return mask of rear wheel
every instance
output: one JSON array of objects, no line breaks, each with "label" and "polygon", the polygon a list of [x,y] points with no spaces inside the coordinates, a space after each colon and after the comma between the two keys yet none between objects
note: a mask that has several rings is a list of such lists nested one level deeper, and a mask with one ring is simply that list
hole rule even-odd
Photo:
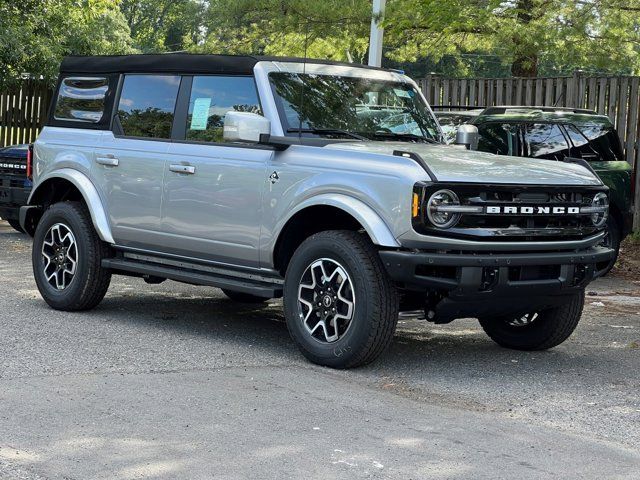
[{"label": "rear wheel", "polygon": [[111,272],[101,266],[102,259],[108,256],[109,248],[98,236],[93,227],[89,213],[83,204],[76,202],[65,202],[54,204],[44,213],[37,227],[34,238],[32,254],[32,262],[36,284],[44,300],[54,309],[68,311],[86,310],[95,307],[103,298],[110,284]]},{"label": "rear wheel", "polygon": [[234,291],[232,290],[222,289],[222,292],[230,299],[237,302],[242,303],[252,303],[257,304],[266,302],[269,298],[261,297],[241,292]]},{"label": "rear wheel", "polygon": [[24,229],[21,226],[18,220],[12,219],[8,220],[7,221],[12,228],[17,231],[21,233],[25,233]]},{"label": "rear wheel", "polygon": [[552,348],[564,342],[574,331],[581,317],[584,301],[584,290],[582,292],[569,298],[565,304],[537,312],[531,312],[520,315],[489,318],[480,319],[480,324],[490,338],[503,347],[519,350],[543,350]]},{"label": "rear wheel", "polygon": [[398,317],[398,293],[386,272],[373,245],[365,235],[351,231],[326,231],[313,235],[305,240],[295,252],[289,264],[285,278],[284,297],[285,316],[289,332],[305,357],[315,363],[335,368],[351,368],[372,362],[388,347],[392,340]]}]

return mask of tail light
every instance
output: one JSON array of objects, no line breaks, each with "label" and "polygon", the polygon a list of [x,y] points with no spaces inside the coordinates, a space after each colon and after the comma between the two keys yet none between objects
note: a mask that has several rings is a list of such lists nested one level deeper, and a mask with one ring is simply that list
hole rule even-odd
[{"label": "tail light", "polygon": [[29,144],[27,151],[26,170],[26,175],[29,180],[33,180],[33,144]]}]

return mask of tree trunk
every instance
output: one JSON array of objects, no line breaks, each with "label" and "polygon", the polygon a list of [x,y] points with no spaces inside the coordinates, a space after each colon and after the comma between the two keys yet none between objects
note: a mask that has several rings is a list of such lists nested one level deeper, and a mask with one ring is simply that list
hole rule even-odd
[{"label": "tree trunk", "polygon": [[[538,56],[537,52],[532,52],[533,48],[528,43],[526,38],[516,35],[513,39],[515,47],[515,52],[511,70],[512,75],[518,77],[536,77],[538,72]],[[526,26],[532,22],[534,11],[535,0],[518,0],[516,4],[517,14],[516,13],[517,24]],[[526,37],[528,29],[524,27],[522,30]]]},{"label": "tree trunk", "polygon": [[516,55],[512,64],[511,68],[511,72],[513,76],[518,77],[537,77],[538,71],[538,59],[537,55],[533,54],[531,55]]}]

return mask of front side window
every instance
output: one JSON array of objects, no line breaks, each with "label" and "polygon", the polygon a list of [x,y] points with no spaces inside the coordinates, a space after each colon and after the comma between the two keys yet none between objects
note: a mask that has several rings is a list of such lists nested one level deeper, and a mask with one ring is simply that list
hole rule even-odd
[{"label": "front side window", "polygon": [[440,134],[437,122],[415,88],[411,84],[373,78],[353,77],[334,75],[304,74],[278,72],[268,75],[286,135],[321,136],[344,138],[357,137],[375,140],[391,140],[433,142],[439,140]]},{"label": "front side window", "polygon": [[528,156],[536,158],[540,158],[556,160],[562,160],[569,156],[569,146],[565,137],[559,125],[555,124],[539,124],[525,124],[525,140],[529,150]]},{"label": "front side window", "polygon": [[108,90],[108,79],[103,77],[69,77],[63,79],[60,86],[54,114],[55,119],[81,122],[96,123],[100,122],[104,114],[105,104],[105,100]]},{"label": "front side window", "polygon": [[186,140],[217,142],[223,142],[223,127],[225,115],[228,111],[236,111],[256,113],[261,114],[254,78],[250,77],[200,76],[194,76],[189,103],[186,131]]},{"label": "front side window", "polygon": [[180,83],[180,76],[162,75],[126,75],[124,81],[117,111],[124,135],[128,136],[167,139],[171,137],[171,133],[177,96]]},{"label": "front side window", "polygon": [[481,151],[501,155],[523,156],[522,143],[520,136],[520,131],[517,124],[508,124],[490,122],[477,125],[479,133],[479,138],[478,149]]}]

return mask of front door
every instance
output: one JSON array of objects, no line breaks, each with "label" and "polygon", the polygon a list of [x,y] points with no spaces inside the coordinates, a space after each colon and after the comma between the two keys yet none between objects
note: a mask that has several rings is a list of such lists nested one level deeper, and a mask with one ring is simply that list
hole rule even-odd
[{"label": "front door", "polygon": [[223,143],[222,130],[225,113],[231,110],[259,112],[260,108],[253,77],[195,76],[188,82],[182,82],[191,89],[184,97],[189,103],[185,111],[183,140],[170,144],[165,170],[162,222],[166,251],[173,254],[226,263],[255,267],[259,265],[258,249],[262,214],[262,192],[268,181],[267,167],[273,151],[257,146]]}]

